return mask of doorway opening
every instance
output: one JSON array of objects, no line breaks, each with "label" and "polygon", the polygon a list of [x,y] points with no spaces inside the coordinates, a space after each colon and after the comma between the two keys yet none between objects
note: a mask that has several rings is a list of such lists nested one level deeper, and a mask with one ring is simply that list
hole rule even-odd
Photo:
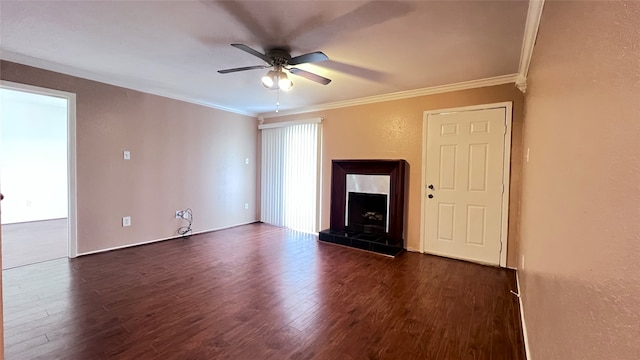
[{"label": "doorway opening", "polygon": [[60,258],[77,256],[76,233],[75,141],[75,94],[2,81],[0,85],[0,190],[5,197],[2,203],[2,268],[7,269]]}]

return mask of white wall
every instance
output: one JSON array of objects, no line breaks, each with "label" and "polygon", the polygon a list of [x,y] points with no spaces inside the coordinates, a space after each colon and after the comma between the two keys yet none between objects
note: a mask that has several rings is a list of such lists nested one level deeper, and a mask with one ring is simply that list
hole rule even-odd
[{"label": "white wall", "polygon": [[67,100],[59,98],[4,89],[0,89],[0,188],[5,197],[2,203],[2,224],[61,218],[67,217],[68,205],[67,198]]}]

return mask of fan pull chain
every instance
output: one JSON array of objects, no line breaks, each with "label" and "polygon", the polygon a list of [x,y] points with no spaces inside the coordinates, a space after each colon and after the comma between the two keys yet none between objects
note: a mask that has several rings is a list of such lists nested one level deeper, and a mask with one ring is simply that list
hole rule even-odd
[{"label": "fan pull chain", "polygon": [[280,90],[278,87],[277,92],[277,97],[276,108],[275,112],[277,113],[279,112],[279,108],[280,102],[279,100]]}]

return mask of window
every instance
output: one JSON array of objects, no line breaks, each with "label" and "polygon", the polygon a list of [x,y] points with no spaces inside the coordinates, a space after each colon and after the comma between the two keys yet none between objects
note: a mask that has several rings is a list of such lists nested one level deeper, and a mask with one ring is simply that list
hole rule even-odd
[{"label": "window", "polygon": [[306,232],[318,232],[317,209],[318,201],[319,155],[320,119],[302,122],[261,125],[262,133],[261,209],[261,221],[267,223]]}]

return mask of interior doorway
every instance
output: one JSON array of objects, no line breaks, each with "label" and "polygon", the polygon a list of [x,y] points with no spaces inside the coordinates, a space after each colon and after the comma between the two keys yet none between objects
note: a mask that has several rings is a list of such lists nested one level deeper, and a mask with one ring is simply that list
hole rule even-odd
[{"label": "interior doorway", "polygon": [[0,85],[0,189],[5,197],[2,203],[2,268],[6,269],[64,257],[75,257],[77,252],[76,246],[75,169],[75,94],[2,81]]},{"label": "interior doorway", "polygon": [[510,155],[511,121],[511,103],[504,103],[428,112],[424,116],[423,189],[422,245],[424,252],[454,258],[492,265],[506,266]]}]

